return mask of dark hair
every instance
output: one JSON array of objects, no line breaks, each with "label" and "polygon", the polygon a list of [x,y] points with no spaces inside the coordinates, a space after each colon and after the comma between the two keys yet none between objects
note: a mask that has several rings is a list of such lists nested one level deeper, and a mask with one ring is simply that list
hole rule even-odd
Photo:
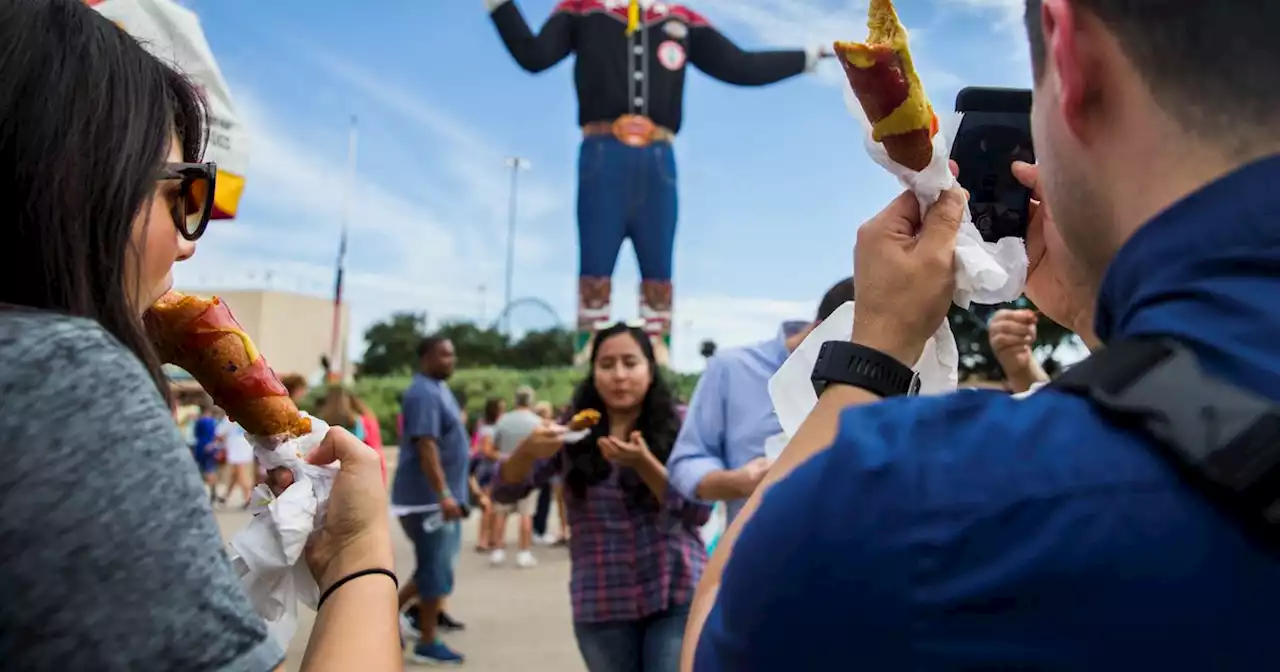
[{"label": "dark hair", "polygon": [[[133,222],[152,196],[174,132],[180,142],[184,161],[198,162],[204,141],[204,103],[185,78],[149,54],[135,39],[80,0],[10,0],[0,4],[0,203],[6,204],[0,249],[0,302],[95,320],[144,363],[162,396],[168,397],[168,381],[133,303],[137,288],[125,288],[126,265],[141,263],[132,244]],[[156,221],[150,226],[174,226],[170,221]]]},{"label": "dark hair", "polygon": [[287,391],[291,396],[299,390],[309,387],[307,381],[302,375],[296,373],[292,373],[281,376],[281,381]]},{"label": "dark hair", "polygon": [[[1273,0],[1073,0],[1072,6],[1096,16],[1113,34],[1162,109],[1184,128],[1203,137],[1250,145],[1255,154],[1258,136],[1270,139],[1277,137],[1275,118],[1280,105],[1280,89],[1275,86],[1276,67],[1280,62],[1280,3]],[[1035,79],[1039,82],[1045,70],[1046,47],[1041,25],[1041,0],[1027,0],[1025,18]]]},{"label": "dark hair", "polygon": [[830,317],[840,306],[854,299],[854,291],[853,278],[849,277],[838,282],[829,289],[821,300],[815,319],[817,321],[823,321]]},{"label": "dark hair", "polygon": [[499,418],[502,400],[498,398],[490,398],[486,400],[483,413],[483,420],[485,424],[491,426],[497,422]]},{"label": "dark hair", "polygon": [[441,336],[434,335],[425,337],[419,342],[417,349],[417,355],[420,360],[428,355],[433,353],[436,348],[449,339]]},{"label": "dark hair", "polygon": [[[620,322],[597,333],[591,346],[591,360],[585,380],[580,383],[575,393],[572,408],[574,412],[590,409],[600,412],[602,418],[587,438],[577,443],[566,445],[565,454],[569,467],[565,481],[570,494],[581,499],[586,497],[588,488],[606,479],[614,468],[602,455],[597,445],[598,438],[610,435],[609,417],[602,397],[594,385],[594,367],[601,344],[615,335],[626,333],[636,340],[652,371],[652,381],[642,401],[635,427],[643,436],[652,454],[663,464],[667,462],[680,428],[680,420],[677,413],[672,392],[664,380],[648,335],[641,330]],[[634,471],[625,470],[619,475],[621,487],[627,492],[629,506],[656,510],[660,506],[657,499]]]}]

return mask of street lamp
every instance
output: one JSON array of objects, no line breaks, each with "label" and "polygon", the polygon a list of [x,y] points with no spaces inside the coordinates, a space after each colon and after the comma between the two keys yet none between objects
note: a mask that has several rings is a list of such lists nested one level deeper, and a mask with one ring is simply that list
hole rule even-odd
[{"label": "street lamp", "polygon": [[[509,223],[505,280],[504,310],[511,303],[513,296],[513,279],[515,248],[515,237],[517,217],[517,204],[518,176],[520,171],[532,169],[529,160],[519,157],[507,157],[504,164],[511,170],[511,181],[509,203]],[[509,318],[504,311],[503,324],[503,332],[510,334]]]}]

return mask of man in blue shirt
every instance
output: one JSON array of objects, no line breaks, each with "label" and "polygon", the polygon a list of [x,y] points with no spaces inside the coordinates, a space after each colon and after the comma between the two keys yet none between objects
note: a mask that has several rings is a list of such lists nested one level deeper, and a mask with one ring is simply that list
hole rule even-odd
[{"label": "man in blue shirt", "polygon": [[[683,665],[698,672],[795,669],[942,670],[966,669],[1199,670],[1271,669],[1280,658],[1275,611],[1280,599],[1280,560],[1174,470],[1144,435],[1108,424],[1087,400],[1048,388],[1021,401],[995,392],[964,392],[942,397],[880,400],[861,388],[832,384],[723,539],[691,609]],[[1280,89],[1273,84],[1280,64],[1280,3],[1227,0],[1144,3],[1115,0],[1028,0],[1028,27],[1036,82],[1033,127],[1040,166],[1017,165],[1018,177],[1044,197],[1028,231],[1028,295],[1048,316],[1081,332],[1091,320],[1101,343],[1147,335],[1174,337],[1194,351],[1207,374],[1272,400],[1280,400]],[[860,229],[855,254],[858,307],[850,339],[910,365],[947,311],[954,280],[954,242],[964,195],[953,189],[922,217],[913,197],[901,197]]]},{"label": "man in blue shirt", "polygon": [[420,372],[415,375],[402,400],[403,427],[398,464],[391,494],[393,510],[399,515],[404,532],[414,544],[417,567],[415,577],[419,598],[419,625],[422,640],[415,646],[412,656],[415,661],[426,664],[461,664],[463,657],[443,644],[435,635],[443,601],[452,591],[455,565],[461,545],[460,521],[467,505],[469,444],[458,404],[446,381],[454,374],[456,359],[454,345],[447,339],[429,336],[418,347]]},{"label": "man in blue shirt", "polygon": [[671,485],[687,498],[726,502],[727,521],[731,521],[768,471],[769,461],[765,456],[765,442],[783,432],[769,396],[768,382],[814,327],[845,303],[853,299],[853,280],[849,278],[834,285],[821,300],[815,322],[796,321],[784,323],[775,338],[755,345],[719,352],[710,360],[695,389],[687,414],[667,465]]}]

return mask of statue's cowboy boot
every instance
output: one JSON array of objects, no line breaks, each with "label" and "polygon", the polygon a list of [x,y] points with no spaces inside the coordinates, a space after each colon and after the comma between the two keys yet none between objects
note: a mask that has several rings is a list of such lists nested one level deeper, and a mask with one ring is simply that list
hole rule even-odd
[{"label": "statue's cowboy boot", "polygon": [[640,315],[644,322],[644,330],[649,335],[658,363],[663,366],[670,366],[670,351],[673,297],[672,281],[644,280],[641,285]]},{"label": "statue's cowboy boot", "polygon": [[579,279],[577,325],[574,362],[577,366],[584,364],[590,359],[590,346],[595,334],[599,329],[607,327],[611,318],[610,304],[611,296],[611,279],[606,277],[583,277]]}]

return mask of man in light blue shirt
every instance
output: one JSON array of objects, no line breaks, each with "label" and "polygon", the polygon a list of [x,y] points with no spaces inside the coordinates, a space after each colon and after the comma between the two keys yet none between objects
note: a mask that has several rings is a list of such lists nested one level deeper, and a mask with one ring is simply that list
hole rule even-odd
[{"label": "man in light blue shirt", "polygon": [[722,351],[710,360],[694,392],[680,433],[667,465],[670,483],[685,497],[705,501],[726,501],[727,521],[731,522],[768,470],[769,462],[765,455],[765,441],[782,432],[768,392],[768,382],[814,327],[846,302],[853,299],[853,283],[850,277],[834,285],[821,300],[815,322],[794,321],[784,323],[775,338],[754,345]]}]

